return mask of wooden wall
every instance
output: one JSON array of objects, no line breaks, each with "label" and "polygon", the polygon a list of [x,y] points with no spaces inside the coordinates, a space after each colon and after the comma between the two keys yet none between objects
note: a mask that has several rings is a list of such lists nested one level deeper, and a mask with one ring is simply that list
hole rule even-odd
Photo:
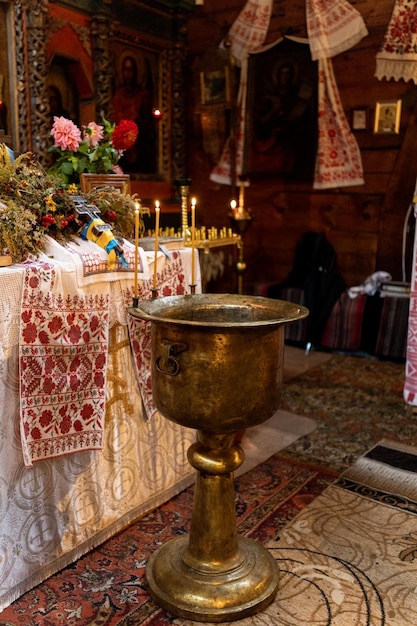
[{"label": "wooden wall", "polygon": [[[375,79],[375,55],[383,40],[393,7],[393,0],[352,0],[351,4],[362,14],[370,34],[353,48],[333,59],[335,75],[344,108],[349,120],[354,108],[367,108],[369,117],[368,130],[354,132],[361,151],[364,169],[365,185],[322,191],[313,190],[311,181],[286,180],[274,174],[261,183],[254,181],[246,193],[246,205],[252,209],[254,219],[245,237],[245,257],[247,264],[244,290],[250,294],[258,283],[279,282],[285,278],[292,266],[295,243],[306,230],[323,231],[336,249],[339,268],[348,285],[360,284],[371,273],[378,270],[390,271],[396,280],[402,280],[402,253],[404,220],[413,195],[417,171],[416,86],[411,83]],[[218,62],[218,45],[245,4],[245,0],[204,0],[204,6],[197,6],[188,21],[189,75],[190,94],[188,112],[188,152],[192,194],[198,197],[198,221],[207,226],[229,225],[228,212],[231,191],[229,187],[211,182],[209,176],[227,132],[228,111],[210,110],[200,106],[199,77],[201,71],[209,69]],[[304,0],[276,0],[267,42],[272,42],[286,34],[306,37]],[[402,99],[401,133],[386,135],[373,134],[373,122],[376,101]],[[223,281],[216,283],[216,290],[232,290],[234,277],[232,267],[227,269]],[[208,114],[216,130],[208,141],[202,130],[203,116]],[[407,235],[407,251],[412,244],[413,231]],[[230,254],[226,254],[227,265]]]}]

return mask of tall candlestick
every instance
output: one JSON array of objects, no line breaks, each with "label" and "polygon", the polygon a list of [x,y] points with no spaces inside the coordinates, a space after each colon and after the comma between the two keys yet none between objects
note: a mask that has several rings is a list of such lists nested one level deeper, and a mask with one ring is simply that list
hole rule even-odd
[{"label": "tall candlestick", "polygon": [[191,268],[191,283],[193,289],[195,286],[195,220],[196,200],[197,199],[193,198],[191,204],[191,247],[192,251]]},{"label": "tall candlestick", "polygon": [[137,298],[138,296],[138,258],[139,236],[139,215],[140,203],[136,201],[135,206],[135,263],[134,286],[134,297]]},{"label": "tall candlestick", "polygon": [[241,182],[240,184],[239,203],[239,207],[244,208],[244,191],[245,187],[244,182]]},{"label": "tall candlestick", "polygon": [[158,243],[159,231],[159,226],[160,208],[159,201],[155,201],[155,234],[154,257],[154,265],[153,286],[153,290],[156,291],[157,285],[157,257],[159,245]]}]

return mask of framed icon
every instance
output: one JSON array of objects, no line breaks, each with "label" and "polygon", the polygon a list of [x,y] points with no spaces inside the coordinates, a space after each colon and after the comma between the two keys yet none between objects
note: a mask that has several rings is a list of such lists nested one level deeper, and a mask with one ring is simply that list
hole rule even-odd
[{"label": "framed icon", "polygon": [[400,129],[401,109],[402,101],[401,99],[393,101],[382,101],[376,103],[374,129],[374,133],[381,134],[398,134]]},{"label": "framed icon", "polygon": [[368,109],[365,107],[359,107],[352,110],[351,121],[351,126],[352,130],[357,131],[364,131],[368,129]]},{"label": "framed icon", "polygon": [[230,102],[230,78],[228,68],[229,67],[225,66],[223,68],[202,72],[200,74],[201,104],[205,105],[222,104],[226,104]]}]

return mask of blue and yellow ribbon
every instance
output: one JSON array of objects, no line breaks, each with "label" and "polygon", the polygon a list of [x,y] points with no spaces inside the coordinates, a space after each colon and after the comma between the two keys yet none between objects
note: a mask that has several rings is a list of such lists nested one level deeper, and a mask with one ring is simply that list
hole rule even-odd
[{"label": "blue and yellow ribbon", "polygon": [[128,264],[125,259],[119,248],[120,248],[118,241],[114,236],[110,226],[99,218],[94,218],[87,224],[83,228],[80,233],[81,238],[88,241],[92,241],[98,245],[108,253],[108,266],[109,270],[113,270],[115,268],[116,260],[119,259],[124,267],[128,267]]}]

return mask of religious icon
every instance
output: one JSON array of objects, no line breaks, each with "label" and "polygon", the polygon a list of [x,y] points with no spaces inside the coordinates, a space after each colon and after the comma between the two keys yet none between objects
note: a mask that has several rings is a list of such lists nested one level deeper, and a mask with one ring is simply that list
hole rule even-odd
[{"label": "religious icon", "polygon": [[396,101],[385,101],[377,102],[376,107],[375,114],[374,133],[381,134],[386,134],[399,133],[400,127],[401,107],[402,103],[401,99]]},{"label": "religious icon", "polygon": [[228,69],[229,68],[225,67],[224,68],[203,72],[200,73],[201,90],[201,100],[202,104],[220,104],[229,102],[230,98],[230,83]]},{"label": "religious icon", "polygon": [[357,108],[353,109],[352,114],[352,119],[351,123],[352,127],[352,130],[356,131],[360,131],[367,130],[368,126],[368,111],[365,107],[363,108]]},{"label": "religious icon", "polygon": [[132,120],[138,125],[139,131],[137,140],[133,148],[126,151],[120,161],[123,171],[127,173],[156,173],[158,168],[157,157],[158,134],[156,122],[153,112],[158,106],[157,96],[150,58],[145,51],[129,49],[118,55],[119,64],[116,74],[116,83],[112,101],[112,121],[118,123],[123,119]]},{"label": "religious icon", "polygon": [[260,53],[251,55],[249,61],[248,100],[248,118],[247,125],[250,135],[247,143],[248,171],[250,175],[271,173],[283,177],[312,178],[317,141],[317,62],[312,61],[308,46],[289,40],[284,40],[275,46]]}]

